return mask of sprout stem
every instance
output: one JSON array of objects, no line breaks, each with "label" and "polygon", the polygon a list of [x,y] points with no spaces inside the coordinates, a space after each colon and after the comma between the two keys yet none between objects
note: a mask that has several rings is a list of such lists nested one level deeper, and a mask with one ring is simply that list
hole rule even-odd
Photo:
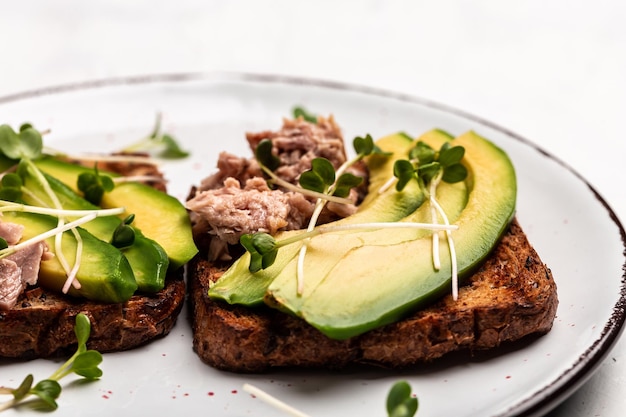
[{"label": "sprout stem", "polygon": [[71,285],[75,287],[75,288],[80,289],[81,285],[76,278],[81,262],[83,247],[83,240],[80,236],[76,229],[72,229],[77,241],[76,258],[73,267],[68,275],[63,287],[62,291],[65,295],[69,290]]},{"label": "sprout stem", "polygon": [[97,217],[93,212],[76,220],[47,231],[32,238],[24,241],[0,251],[0,259],[18,251],[29,245],[43,241],[46,239],[62,233],[66,231],[74,228],[90,221]]},{"label": "sprout stem", "polygon": [[294,417],[308,417],[308,415],[296,409],[281,401],[262,390],[252,385],[248,384],[243,384],[243,390],[258,398],[273,406],[279,410],[284,412]]},{"label": "sprout stem", "polygon": [[326,200],[342,204],[351,204],[353,203],[350,199],[338,197],[302,188],[288,182],[280,178],[270,170],[262,165],[261,166],[262,170],[268,175],[275,184],[296,192],[316,198],[320,198]]},{"label": "sprout stem", "polygon": [[[431,219],[433,223],[438,223],[437,208],[436,209],[437,202],[435,197],[436,193],[436,189],[438,182],[438,178],[433,178],[431,181],[429,193],[430,197],[429,199],[431,203],[430,212],[431,210]],[[432,238],[432,248],[433,268],[438,272],[441,267],[440,255],[439,244],[439,239],[440,237],[438,233],[433,233]]]},{"label": "sprout stem", "polygon": [[7,410],[13,407],[19,403],[21,401],[16,398],[13,398],[10,400],[0,404],[0,412]]},{"label": "sprout stem", "polygon": [[159,165],[159,161],[152,158],[148,158],[144,156],[132,155],[133,154],[125,155],[110,155],[90,154],[72,155],[47,147],[44,150],[46,154],[56,157],[60,157],[72,160],[88,162],[112,162],[133,163],[137,163],[155,165]]},{"label": "sprout stem", "polygon": [[11,202],[3,200],[0,200],[0,212],[13,212],[11,211],[20,212],[24,212],[40,214],[45,214],[57,217],[61,216],[70,217],[77,217],[84,216],[88,214],[95,214],[97,218],[122,214],[125,210],[125,208],[100,209],[90,210],[78,210],[56,209],[43,207],[33,206]]},{"label": "sprout stem", "polygon": [[135,176],[130,176],[116,177],[112,179],[114,183],[135,182],[147,181],[158,182],[168,182],[163,178],[158,176],[144,175],[139,175]]},{"label": "sprout stem", "polygon": [[[452,290],[452,295],[455,302],[458,298],[458,267],[457,262],[456,251],[453,239],[451,235],[450,230],[445,230],[448,243],[449,250],[451,258],[451,268]],[[441,206],[435,198],[431,195],[431,202],[437,211],[439,212],[443,219],[445,225],[449,225],[449,221],[445,212]]]},{"label": "sprout stem", "polygon": [[[315,227],[319,217],[324,207],[329,200],[328,197],[332,197],[332,193],[336,187],[336,180],[328,189],[326,193],[324,193],[325,198],[318,198],[312,215],[307,228],[307,232],[311,232]],[[296,274],[297,286],[297,294],[302,295],[304,288],[304,260],[308,247],[308,243],[309,239],[307,239],[300,249],[298,257]],[[337,179],[346,171],[348,167],[357,162],[364,156],[361,153],[349,160],[344,162],[337,170],[334,177]],[[353,200],[345,199],[348,200],[348,204],[353,204]]]},{"label": "sprout stem", "polygon": [[397,178],[395,176],[391,176],[380,188],[379,187],[378,194],[382,194],[390,188],[397,182]]}]

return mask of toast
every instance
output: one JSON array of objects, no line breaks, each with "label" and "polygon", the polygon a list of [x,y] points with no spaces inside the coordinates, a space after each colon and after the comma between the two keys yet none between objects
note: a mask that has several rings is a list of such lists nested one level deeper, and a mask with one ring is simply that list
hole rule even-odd
[{"label": "toast", "polygon": [[[385,281],[368,276],[370,270],[383,271],[383,263],[368,262],[372,252],[364,251],[365,255],[341,258],[346,264],[344,268],[333,267],[310,295],[310,303],[300,309],[287,306],[294,291],[288,288],[282,295],[288,302],[273,308],[269,307],[290,277],[284,273],[265,289],[263,302],[252,307],[227,303],[231,291],[255,278],[251,276],[231,282],[241,265],[229,271],[227,284],[213,291],[217,298],[210,298],[208,292],[239,255],[237,241],[243,235],[261,230],[272,235],[278,223],[288,231],[308,225],[306,209],[300,212],[304,226],[286,220],[301,204],[286,210],[281,205],[268,202],[271,198],[282,203],[291,191],[269,188],[254,161],[222,153],[218,161],[218,172],[203,180],[199,188],[192,188],[187,204],[191,216],[196,243],[200,251],[188,266],[188,303],[193,333],[193,348],[204,362],[218,369],[236,372],[262,372],[277,368],[297,367],[339,369],[354,365],[370,365],[391,368],[405,368],[432,361],[453,352],[490,350],[533,334],[545,334],[551,329],[558,305],[557,289],[551,273],[531,245],[515,216],[516,184],[514,170],[506,154],[489,142],[470,132],[456,138],[436,128],[420,137],[441,145],[440,154],[450,139],[480,154],[464,162],[472,172],[471,195],[466,201],[448,200],[450,207],[464,206],[457,220],[464,227],[465,244],[455,244],[457,256],[464,250],[468,257],[478,261],[466,270],[456,300],[454,292],[403,310],[391,319],[372,325],[373,321],[392,310],[374,309],[379,298],[377,285],[385,285]],[[288,172],[285,181],[295,183],[298,175],[311,167],[310,161],[317,157],[327,157],[333,143],[332,159],[335,169],[347,159],[342,146],[340,130],[332,118],[319,118],[315,124],[300,119],[284,120],[281,130],[246,134],[248,141],[254,153],[261,140],[269,139],[278,161],[275,173]],[[395,172],[394,161],[408,154],[414,140],[408,135],[391,135],[377,141],[392,157],[383,164],[367,166],[365,179],[374,198]],[[407,274],[408,268],[395,268],[394,295],[419,281],[412,274],[434,275],[432,261],[426,257],[422,270],[408,260],[403,264],[415,267],[407,280],[398,274]],[[338,306],[343,300],[335,295],[354,290],[365,278],[370,279],[364,297],[348,297],[349,307]],[[356,322],[363,330],[330,334],[326,325],[334,319],[337,315],[340,331]],[[393,261],[400,262],[426,248],[426,244],[402,252]],[[481,246],[480,239],[489,239],[490,245],[477,259],[473,249]],[[482,223],[473,215],[488,218],[499,225],[488,230],[489,222]],[[355,311],[362,315],[353,321],[346,317]],[[333,248],[343,254],[352,247]],[[384,204],[384,210],[375,214],[390,213],[389,206]],[[497,208],[491,212],[479,202]],[[407,239],[404,248],[416,240]],[[309,264],[313,269],[319,257]],[[411,199],[404,193],[403,203]],[[296,272],[292,264],[286,270]],[[253,290],[256,301],[259,291]],[[322,320],[311,319],[316,314]]]},{"label": "toast", "polygon": [[38,287],[28,290],[23,294],[15,307],[7,311],[0,311],[0,357],[26,359],[49,357],[65,354],[75,348],[76,341],[74,330],[75,316],[82,312],[89,317],[91,324],[91,333],[87,346],[102,353],[126,350],[142,345],[151,340],[168,334],[174,324],[182,308],[185,296],[185,285],[181,270],[166,278],[165,288],[155,294],[136,294],[124,303],[101,303],[76,299],[50,292]]},{"label": "toast", "polygon": [[[208,290],[223,274],[238,254],[229,252],[242,234],[261,230],[271,234],[276,223],[289,215],[277,215],[282,206],[267,203],[272,193],[279,194],[276,200],[284,201],[280,190],[268,189],[253,160],[222,154],[218,162],[218,172],[203,180],[199,189],[192,189],[187,205],[194,225],[194,237],[200,251],[188,267],[188,297],[193,333],[193,348],[204,362],[218,369],[236,372],[263,372],[275,368],[298,367],[339,369],[354,365],[370,365],[391,368],[405,368],[428,362],[457,351],[473,352],[493,349],[533,334],[544,334],[551,329],[558,304],[556,288],[551,272],[538,256],[514,216],[516,182],[512,166],[500,150],[471,133],[458,138],[466,146],[476,143],[485,144],[474,152],[485,152],[482,166],[467,160],[468,169],[473,170],[471,201],[464,206],[478,215],[479,202],[506,209],[484,215],[492,219],[499,216],[498,230],[473,227],[474,220],[463,220],[465,227],[479,234],[466,240],[464,249],[471,254],[480,238],[494,239],[485,253],[468,271],[456,300],[454,292],[413,310],[408,309],[393,322],[335,338],[317,329],[332,321],[331,314],[338,314],[341,328],[347,328],[345,315],[363,308],[355,303],[327,312],[292,309],[293,315],[264,305],[256,307],[234,305],[209,297]],[[262,140],[269,139],[279,162],[276,174],[281,170],[291,174],[284,179],[291,183],[301,173],[310,168],[310,160],[320,156],[327,157],[330,142],[335,144],[331,159],[336,169],[347,157],[338,143],[342,136],[333,119],[318,118],[317,124],[308,123],[301,119],[284,120],[281,130],[246,134],[253,152]],[[343,290],[359,284],[349,276],[354,266],[356,277],[368,276],[358,267],[365,258],[354,257],[344,269],[333,268],[332,280],[329,272],[311,296],[335,296],[332,291],[345,282]],[[403,158],[413,140],[400,134],[382,139],[386,149],[393,149]],[[381,171],[368,172],[372,193],[380,190],[378,181],[386,182],[393,173]],[[270,303],[289,277],[284,275],[279,283],[272,281],[265,294],[265,302]],[[423,136],[442,143],[454,138],[439,129]],[[394,291],[406,291],[401,282],[411,285],[417,281],[396,275]],[[375,287],[368,283],[367,302],[377,303]],[[418,263],[400,255],[393,258],[418,270]],[[323,317],[323,324],[310,322],[313,314]],[[418,271],[432,271],[432,265],[428,261],[419,265],[428,265]],[[294,229],[289,221],[283,221],[284,230]],[[377,318],[378,310],[359,323]],[[324,306],[342,302],[337,297]],[[371,270],[383,270],[379,262]],[[374,285],[384,285],[384,280],[376,280]],[[498,176],[499,182],[484,181]],[[234,282],[228,281],[225,292]],[[502,200],[493,201],[494,194]],[[324,284],[326,292],[318,291]]]},{"label": "toast", "polygon": [[227,265],[214,263],[197,255],[190,264],[188,271],[189,305],[193,331],[193,347],[203,362],[218,369],[236,372],[263,372],[273,368],[296,367],[339,369],[352,365],[373,365],[388,368],[405,368],[434,360],[455,351],[476,351],[496,348],[502,344],[522,339],[527,336],[545,334],[551,329],[558,305],[556,286],[550,270],[541,260],[529,242],[517,220],[513,220],[507,232],[482,266],[459,291],[459,298],[455,302],[449,294],[431,306],[415,312],[402,320],[346,340],[332,340],[299,318],[268,308],[252,309],[211,300],[207,294],[210,283],[218,280]]},{"label": "toast", "polygon": [[[134,348],[169,333],[182,309],[185,297],[185,284],[182,269],[168,272],[163,289],[154,294],[135,293],[128,301],[121,303],[102,303],[61,295],[37,286],[29,287],[19,298],[16,305],[9,310],[0,310],[0,358],[34,359],[62,355],[75,349],[76,339],[74,332],[75,315],[83,313],[89,317],[92,327],[87,347],[103,352],[121,351]],[[153,164],[140,162],[117,162],[113,163],[99,162],[100,169],[125,175],[149,175],[154,178],[163,176]],[[158,181],[148,184],[165,192],[164,182]]]}]

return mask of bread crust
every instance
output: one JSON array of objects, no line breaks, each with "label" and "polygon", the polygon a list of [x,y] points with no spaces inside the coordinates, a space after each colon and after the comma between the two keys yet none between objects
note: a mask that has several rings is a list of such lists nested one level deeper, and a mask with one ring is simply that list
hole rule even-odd
[{"label": "bread crust", "polygon": [[81,312],[87,315],[91,322],[91,332],[87,347],[104,353],[131,349],[168,334],[175,323],[184,303],[185,295],[185,285],[181,269],[167,277],[164,289],[154,294],[136,294],[124,303],[103,303],[76,299],[51,292],[38,287],[26,291],[21,297],[15,307],[7,311],[0,311],[0,357],[26,359],[49,357],[63,354],[75,348],[76,340],[74,332],[75,316]]},{"label": "bread crust", "polygon": [[431,361],[455,351],[476,351],[496,348],[504,343],[519,340],[532,334],[545,334],[551,329],[558,305],[556,286],[550,270],[541,260],[529,242],[518,222],[514,219],[509,229],[490,256],[459,291],[459,299],[455,302],[449,294],[431,306],[415,312],[404,319],[347,340],[340,341],[330,339],[300,319],[268,308],[247,308],[209,299],[207,294],[209,282],[219,279],[225,266],[214,265],[197,255],[189,266],[188,279],[190,316],[193,332],[193,348],[204,363],[219,369],[236,372],[260,372],[283,367],[302,367],[336,369],[356,364],[365,364],[391,368],[404,368]]}]

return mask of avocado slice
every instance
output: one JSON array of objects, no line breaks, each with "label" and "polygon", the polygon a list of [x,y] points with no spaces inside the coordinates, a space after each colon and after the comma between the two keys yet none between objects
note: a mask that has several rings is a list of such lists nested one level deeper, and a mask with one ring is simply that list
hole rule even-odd
[{"label": "avocado slice", "polygon": [[[328,336],[335,339],[346,339],[400,319],[411,311],[424,306],[451,290],[451,262],[446,239],[441,240],[441,267],[438,271],[433,268],[430,236],[411,241],[388,242],[384,245],[364,245],[352,250],[348,249],[345,255],[324,278],[303,300],[298,313],[302,318]],[[459,275],[460,280],[472,273],[490,253],[506,230],[515,213],[516,193],[516,178],[513,166],[507,155],[497,146],[473,132],[468,132],[455,139],[453,145],[465,146],[465,157],[463,161],[470,173],[466,182],[469,192],[467,203],[454,223],[460,228],[452,233],[456,249]],[[330,250],[336,252],[339,248],[327,248],[326,253],[308,254],[317,257],[320,263]],[[442,142],[433,140],[428,143],[438,150]],[[293,294],[285,294],[286,299],[297,304],[293,299]],[[309,259],[310,264],[315,264],[315,259]]]},{"label": "avocado slice", "polygon": [[[130,264],[140,291],[152,293],[159,291],[164,287],[169,261],[167,254],[159,244],[143,235],[140,230],[135,228],[135,238],[132,245],[121,250],[128,260]],[[23,194],[22,198],[26,204],[37,206],[43,204],[47,207],[54,207],[54,205],[40,184],[30,164],[20,163],[17,172],[22,179],[24,187],[30,191]],[[75,210],[93,210],[99,208],[81,197],[65,184],[48,174],[43,175],[64,209]],[[105,217],[98,217],[80,226],[99,239],[109,243],[115,230],[123,222],[118,216],[107,216]]]},{"label": "avocado slice", "polygon": [[[177,269],[189,261],[198,251],[193,240],[188,213],[182,203],[174,197],[141,183],[135,182],[117,183],[113,190],[105,194],[101,202],[103,208],[125,207],[128,214],[135,214],[134,226],[140,230],[147,237],[157,242],[166,252],[170,260],[169,269]],[[78,176],[82,173],[92,171],[92,169],[65,162],[52,157],[48,156],[33,161],[44,172],[58,179],[76,192]],[[119,177],[118,174],[102,172],[114,177]]]},{"label": "avocado slice", "polygon": [[[302,314],[301,309],[308,298],[332,270],[339,264],[349,259],[354,251],[365,246],[377,246],[396,245],[402,242],[407,242],[433,235],[429,229],[407,229],[395,229],[391,232],[387,229],[370,230],[324,234],[310,240],[304,263],[303,292],[298,295],[296,275],[297,263],[296,257],[286,265],[268,287],[265,302],[271,306],[298,315]],[[468,194],[467,186],[463,181],[453,184],[443,183],[437,188],[438,202],[446,212],[450,222],[456,221],[467,202]],[[431,204],[427,201],[411,213],[396,222],[432,223]],[[426,142],[443,142],[451,140],[452,136],[440,130],[432,130],[417,139]],[[390,201],[381,200],[377,193],[373,193],[379,204],[387,205]],[[360,218],[349,223],[366,223],[367,219]],[[408,151],[393,160],[407,157]],[[393,194],[397,192],[393,187],[386,192]]]},{"label": "avocado slice", "polygon": [[[70,288],[69,295],[80,296],[91,300],[112,303],[122,302],[128,300],[138,288],[132,269],[125,256],[115,247],[95,237],[80,227],[76,227],[83,241],[82,254],[78,271],[77,278],[81,285],[80,289]],[[57,219],[51,216],[21,212],[3,212],[3,220],[24,226],[22,239],[26,240],[57,227]],[[43,287],[60,292],[66,280],[66,275],[57,255],[48,260],[41,262],[38,283]],[[69,264],[73,265],[76,259],[76,248],[77,242],[73,234],[69,231],[63,233],[62,242],[62,250]],[[54,243],[55,238],[51,237],[46,240],[50,252],[56,255]]]},{"label": "avocado slice", "polygon": [[[368,195],[361,204],[357,212],[353,215],[335,222],[332,224],[359,223],[377,221],[396,221],[401,219],[425,202],[425,196],[417,184],[412,184],[399,193],[392,189],[379,195],[379,190],[393,175],[393,167],[395,159],[404,157],[412,145],[414,139],[403,133],[396,133],[377,140],[377,144],[384,152],[390,152],[391,156],[373,155],[366,158],[370,172],[368,190]],[[253,274],[249,272],[250,255],[246,253],[239,258],[209,290],[209,296],[214,299],[220,299],[232,304],[238,304],[252,306],[263,304],[268,286],[289,265],[294,268],[293,263],[303,243],[295,243],[281,248],[273,265],[266,269]],[[280,233],[274,237],[277,241],[303,232],[299,230]],[[295,282],[295,268],[292,277]]]}]

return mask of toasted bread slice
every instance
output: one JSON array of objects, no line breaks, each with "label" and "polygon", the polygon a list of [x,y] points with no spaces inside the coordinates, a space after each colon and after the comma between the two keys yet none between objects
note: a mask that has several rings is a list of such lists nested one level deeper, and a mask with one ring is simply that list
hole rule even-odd
[{"label": "toasted bread slice", "polygon": [[[29,359],[47,357],[64,354],[75,348],[76,340],[74,332],[75,316],[81,312],[87,315],[91,322],[91,333],[87,345],[91,349],[95,349],[103,353],[131,349],[168,334],[174,325],[184,303],[185,297],[185,284],[182,269],[168,273],[163,289],[154,294],[145,294],[137,293],[124,303],[99,303],[57,294],[37,286],[27,290],[19,298],[16,306],[6,311],[0,310],[0,358],[12,358]],[[143,175],[162,178],[162,174],[153,163],[140,161],[143,154],[134,154],[137,158],[130,162],[99,162],[99,170],[116,172],[126,176]],[[155,188],[165,192],[164,181],[156,181],[147,183]]]},{"label": "toasted bread slice", "polygon": [[182,308],[185,296],[185,284],[180,270],[166,279],[165,288],[155,294],[135,294],[127,302],[111,304],[87,301],[56,294],[38,287],[27,291],[23,294],[15,307],[7,311],[0,311],[0,357],[29,359],[54,356],[65,353],[75,347],[76,339],[74,332],[75,316],[79,313],[85,313],[90,319],[92,328],[88,344],[89,348],[104,352],[127,350],[169,333],[175,322]]},{"label": "toasted bread slice", "polygon": [[189,301],[193,332],[193,347],[202,360],[215,368],[237,372],[259,372],[280,367],[310,367],[335,369],[354,364],[367,364],[393,368],[403,368],[434,360],[454,351],[475,351],[495,348],[506,342],[516,341],[532,334],[544,334],[551,329],[558,305],[556,286],[550,270],[543,264],[515,219],[509,229],[488,259],[460,290],[457,302],[449,295],[427,308],[415,312],[403,320],[344,341],[330,339],[300,319],[269,308],[247,308],[209,299],[207,293],[210,282],[218,280],[227,265],[212,264],[198,255],[191,263],[188,272]]}]

